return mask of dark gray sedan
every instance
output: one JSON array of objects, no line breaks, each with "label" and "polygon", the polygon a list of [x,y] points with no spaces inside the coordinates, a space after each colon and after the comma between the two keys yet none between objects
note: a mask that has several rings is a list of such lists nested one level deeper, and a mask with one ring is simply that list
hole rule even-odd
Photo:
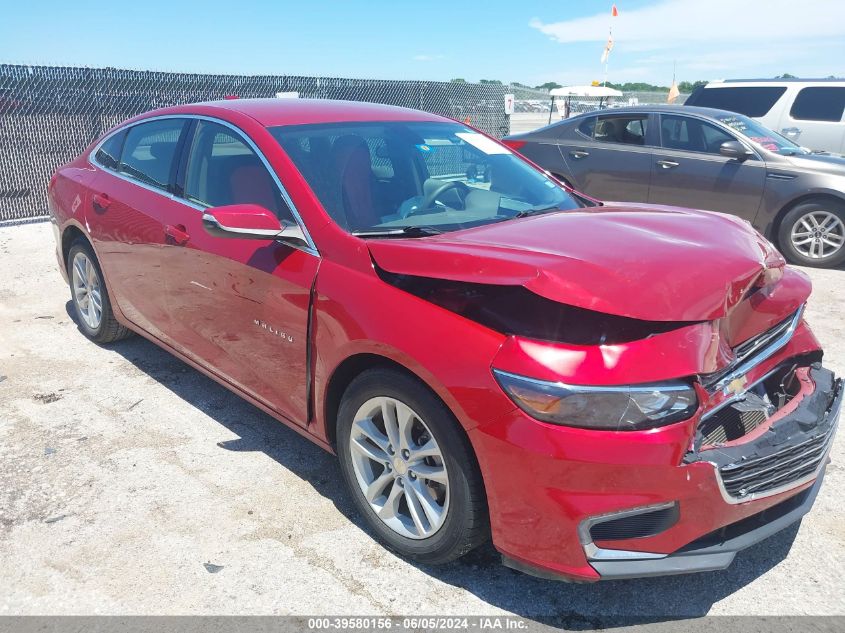
[{"label": "dark gray sedan", "polygon": [[746,219],[775,244],[792,263],[829,268],[845,263],[845,156],[812,153],[748,117],[725,111],[706,108],[674,106],[647,106],[604,110],[583,114],[528,133],[507,137],[504,142],[579,191],[597,199],[671,205],[727,212]]}]

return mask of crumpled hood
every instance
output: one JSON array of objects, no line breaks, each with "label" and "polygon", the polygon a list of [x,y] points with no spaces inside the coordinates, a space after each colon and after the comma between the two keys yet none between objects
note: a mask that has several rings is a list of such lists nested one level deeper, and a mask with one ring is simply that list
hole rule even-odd
[{"label": "crumpled hood", "polygon": [[670,207],[624,204],[542,215],[424,238],[371,240],[367,243],[377,266],[392,273],[486,284],[521,285],[539,295],[558,302],[600,312],[649,321],[705,321],[725,317],[768,268],[767,280],[779,278],[785,262],[780,254],[746,222],[728,215]]}]

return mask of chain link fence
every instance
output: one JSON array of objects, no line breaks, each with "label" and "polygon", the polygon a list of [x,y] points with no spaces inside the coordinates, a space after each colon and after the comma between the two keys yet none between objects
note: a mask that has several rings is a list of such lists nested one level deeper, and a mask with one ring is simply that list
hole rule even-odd
[{"label": "chain link fence", "polygon": [[[517,86],[509,86],[507,91],[515,95],[514,112],[510,119],[510,133],[527,132],[571,116],[602,109],[633,105],[643,105],[666,104],[668,92],[624,92],[622,97],[603,98],[593,97],[571,97],[567,107],[565,98],[556,97],[554,107],[551,107],[551,97],[548,92]],[[681,94],[673,103],[678,105],[683,104],[689,95]]]},{"label": "chain link fence", "polygon": [[501,138],[509,132],[510,122],[504,108],[505,85],[474,83],[378,80],[259,75],[255,76],[192,74],[100,68],[83,68],[0,64],[0,222],[38,217],[46,215],[46,186],[53,171],[76,156],[93,140],[114,125],[132,116],[152,109],[179,104],[220,99],[233,96],[241,98],[272,97],[281,92],[298,92],[300,97],[362,101],[409,107],[463,120],[488,133]]}]

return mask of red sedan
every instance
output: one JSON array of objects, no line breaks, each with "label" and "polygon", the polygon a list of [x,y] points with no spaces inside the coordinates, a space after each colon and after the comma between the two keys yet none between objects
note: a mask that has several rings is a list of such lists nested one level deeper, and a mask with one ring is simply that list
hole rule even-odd
[{"label": "red sedan", "polygon": [[49,197],[60,267],[68,280],[80,330],[103,345],[136,332],[163,347],[339,457],[349,492],[377,538],[397,553],[427,564],[455,559],[491,537],[507,565],[530,573],[585,581],[725,568],[737,552],[800,519],[811,507],[822,479],[842,400],[842,383],[823,367],[820,347],[801,315],[811,287],[749,224],[727,215],[674,208],[600,203],[569,190],[504,145],[461,123],[417,111],[369,104],[298,100],[233,100],[163,109],[136,117],[111,130],[51,179]]}]

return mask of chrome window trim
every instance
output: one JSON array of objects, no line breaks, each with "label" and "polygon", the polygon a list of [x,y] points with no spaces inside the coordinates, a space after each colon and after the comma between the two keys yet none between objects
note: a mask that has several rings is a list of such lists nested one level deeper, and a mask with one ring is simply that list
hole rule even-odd
[{"label": "chrome window trim", "polygon": [[[171,119],[182,119],[206,121],[219,124],[229,128],[238,134],[256,154],[270,174],[296,222],[305,236],[308,246],[299,247],[287,244],[286,245],[319,257],[319,252],[308,231],[303,219],[277,174],[261,151],[250,137],[242,129],[227,121],[211,116],[186,113],[151,116],[140,120],[122,124],[101,139],[92,149],[88,157],[88,162],[92,165],[126,181],[143,187],[148,190],[159,194],[172,201],[178,202],[201,212],[210,207],[193,202],[182,196],[178,196],[161,188],[155,187],[130,176],[109,168],[99,163],[95,158],[96,154],[104,143],[115,134],[141,124],[153,121]],[[189,151],[186,147],[183,151]]]},{"label": "chrome window trim", "polygon": [[590,529],[593,525],[611,520],[667,509],[675,506],[677,502],[672,501],[624,510],[610,512],[589,517],[581,521],[577,530],[579,539],[589,561],[632,560],[657,559],[665,558],[667,554],[627,550],[619,550],[600,548],[595,545],[590,534]]}]

